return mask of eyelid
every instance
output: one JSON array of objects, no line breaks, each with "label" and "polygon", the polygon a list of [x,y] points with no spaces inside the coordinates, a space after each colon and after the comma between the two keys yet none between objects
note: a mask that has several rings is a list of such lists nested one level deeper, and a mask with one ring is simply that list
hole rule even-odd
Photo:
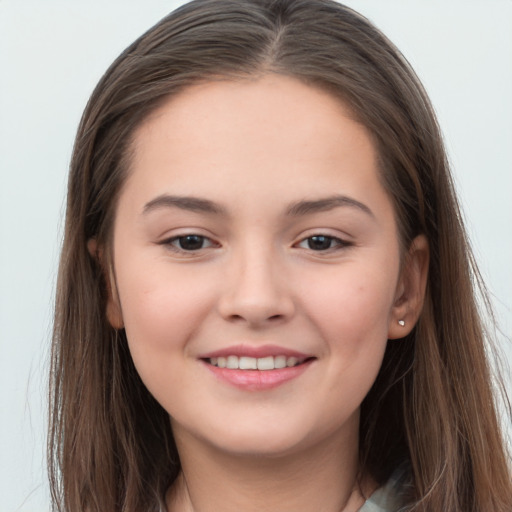
[{"label": "eyelid", "polygon": [[[321,230],[315,230],[301,236],[293,245],[294,247],[306,250],[318,254],[324,253],[325,254],[349,248],[354,246],[354,242],[350,240],[348,236],[340,235],[339,233],[335,234],[326,229],[325,230],[319,229]],[[324,249],[315,250],[309,247],[303,247],[302,244],[306,244],[308,240],[315,237],[324,237],[336,242],[335,246]]]},{"label": "eyelid", "polygon": [[[170,251],[176,254],[182,255],[190,257],[202,255],[208,249],[220,247],[219,243],[215,241],[212,237],[201,233],[200,230],[190,230],[179,233],[164,238],[156,243],[158,245],[163,246]],[[196,249],[189,249],[191,250],[183,249],[174,243],[180,240],[192,236],[196,236],[207,242],[207,246]]]}]

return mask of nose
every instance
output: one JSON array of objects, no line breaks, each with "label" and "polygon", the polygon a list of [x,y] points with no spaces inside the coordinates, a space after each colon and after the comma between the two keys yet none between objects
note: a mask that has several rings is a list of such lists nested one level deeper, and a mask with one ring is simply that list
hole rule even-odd
[{"label": "nose", "polygon": [[290,283],[278,261],[277,257],[273,256],[270,251],[260,250],[249,250],[232,258],[227,269],[225,282],[223,284],[223,291],[218,304],[219,313],[226,321],[244,323],[254,328],[285,322],[294,315],[295,307]]}]

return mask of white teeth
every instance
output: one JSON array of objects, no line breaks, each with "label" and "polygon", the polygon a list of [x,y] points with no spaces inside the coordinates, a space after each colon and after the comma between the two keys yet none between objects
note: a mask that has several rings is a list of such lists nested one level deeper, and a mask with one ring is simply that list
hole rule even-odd
[{"label": "white teeth", "polygon": [[294,357],[288,357],[286,363],[287,367],[291,367],[295,366],[298,362],[298,359]]},{"label": "white teeth", "polygon": [[274,359],[274,366],[276,369],[285,368],[286,366],[286,356],[276,356]]},{"label": "white teeth", "polygon": [[[257,369],[257,360],[256,358],[248,357],[240,357],[238,363],[238,365],[239,369],[246,370],[250,369],[252,370]],[[229,356],[231,357],[235,357],[237,360],[236,356]]]},{"label": "white teeth", "polygon": [[287,357],[283,355],[275,356],[268,356],[260,358],[256,358],[244,356],[240,357],[233,355],[225,357],[210,358],[209,363],[214,366],[221,368],[248,370],[260,370],[264,371],[296,366],[298,364],[304,362],[295,357]]},{"label": "white teeth", "polygon": [[267,357],[257,359],[257,369],[260,370],[271,370],[275,368],[275,364],[274,359],[271,355]]},{"label": "white teeth", "polygon": [[238,356],[228,356],[227,359],[227,363],[226,367],[229,369],[237,369],[239,366]]}]

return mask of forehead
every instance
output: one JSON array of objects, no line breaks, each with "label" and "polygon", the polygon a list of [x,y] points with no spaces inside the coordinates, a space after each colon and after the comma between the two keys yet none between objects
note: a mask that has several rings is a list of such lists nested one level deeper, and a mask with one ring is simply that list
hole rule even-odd
[{"label": "forehead", "polygon": [[164,193],[207,196],[220,201],[234,189],[245,196],[262,192],[277,199],[298,194],[304,196],[325,196],[326,191],[343,193],[348,190],[355,194],[374,189],[381,193],[373,142],[366,128],[355,120],[349,108],[337,98],[321,89],[307,85],[293,78],[277,75],[267,75],[257,79],[236,81],[220,80],[191,86],[171,98],[148,118],[135,133],[129,182],[138,193],[149,197]]}]

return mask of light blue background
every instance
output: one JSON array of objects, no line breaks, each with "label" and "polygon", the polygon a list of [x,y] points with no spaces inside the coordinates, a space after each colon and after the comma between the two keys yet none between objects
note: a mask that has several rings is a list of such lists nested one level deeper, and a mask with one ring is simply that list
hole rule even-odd
[{"label": "light blue background", "polygon": [[[181,2],[156,0],[142,1],[48,1],[0,0],[0,412],[0,511],[45,511],[49,506],[45,464],[46,380],[54,286],[60,241],[67,169],[77,124],[91,90],[111,61],[135,38]],[[415,67],[431,96],[443,128],[469,230],[482,271],[493,293],[500,323],[509,339],[512,333],[512,2],[508,0],[354,0],[346,2],[370,18],[393,40]]]}]

